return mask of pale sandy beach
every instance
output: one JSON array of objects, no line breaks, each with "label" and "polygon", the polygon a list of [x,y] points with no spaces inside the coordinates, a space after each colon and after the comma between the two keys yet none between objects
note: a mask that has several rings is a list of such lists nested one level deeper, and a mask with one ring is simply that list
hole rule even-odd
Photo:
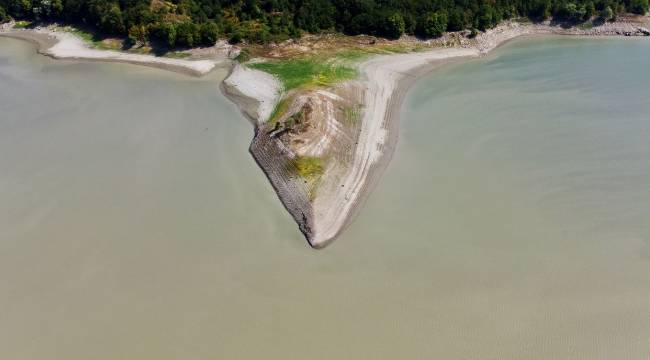
[{"label": "pale sandy beach", "polygon": [[33,30],[9,30],[0,32],[0,36],[6,36],[33,42],[39,47],[39,53],[58,59],[73,59],[95,61],[120,62],[161,68],[167,70],[187,73],[193,75],[205,75],[218,65],[226,63],[227,59],[193,60],[177,59],[141,54],[136,54],[107,50],[93,49],[87,46],[83,40],[72,33],[42,29]]},{"label": "pale sandy beach", "polygon": [[270,116],[276,104],[280,99],[282,90],[282,86],[278,79],[268,73],[236,64],[231,71],[230,75],[224,80],[231,92],[236,91],[242,96],[257,100],[256,101],[258,105],[249,110],[241,109],[249,116],[261,123],[266,121]]}]

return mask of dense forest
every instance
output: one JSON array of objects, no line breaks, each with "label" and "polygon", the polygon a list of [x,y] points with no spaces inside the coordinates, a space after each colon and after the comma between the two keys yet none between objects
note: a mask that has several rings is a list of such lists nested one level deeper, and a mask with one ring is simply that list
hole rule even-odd
[{"label": "dense forest", "polygon": [[171,47],[190,47],[213,44],[217,38],[227,38],[233,43],[244,41],[259,43],[284,40],[291,37],[298,37],[303,32],[336,31],[351,35],[365,34],[396,38],[405,33],[427,38],[440,36],[443,32],[470,29],[484,30],[494,26],[504,19],[526,17],[532,20],[543,20],[551,17],[558,22],[578,23],[598,18],[604,21],[615,19],[616,15],[625,12],[644,14],[648,11],[648,0],[169,0],[0,0],[0,21],[11,18],[47,22],[53,21],[84,25],[107,35],[127,36],[134,42],[144,42],[148,40]]}]

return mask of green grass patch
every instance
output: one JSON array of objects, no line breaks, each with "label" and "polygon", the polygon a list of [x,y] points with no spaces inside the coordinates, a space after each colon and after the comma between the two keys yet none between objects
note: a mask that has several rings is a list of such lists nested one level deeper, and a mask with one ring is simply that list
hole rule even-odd
[{"label": "green grass patch", "polygon": [[297,156],[293,161],[298,175],[307,180],[311,182],[315,182],[324,172],[324,162],[322,158],[305,156]]},{"label": "green grass patch", "polygon": [[16,21],[13,27],[16,29],[23,29],[28,28],[33,25],[33,22],[25,20],[19,20],[21,21]]},{"label": "green grass patch", "polygon": [[376,51],[372,51],[364,49],[356,48],[354,49],[347,49],[339,52],[335,55],[338,59],[345,60],[353,62],[365,59],[371,55],[376,54]]},{"label": "green grass patch", "polygon": [[123,51],[125,48],[125,44],[123,39],[113,38],[104,38],[100,35],[86,30],[71,26],[66,26],[62,27],[57,27],[56,30],[61,31],[69,32],[82,39],[89,47],[102,50],[110,50]]},{"label": "green grass patch", "polygon": [[242,49],[238,55],[236,56],[234,60],[240,63],[244,63],[251,59],[250,53],[248,49]]},{"label": "green grass patch", "polygon": [[275,106],[267,122],[272,125],[277,122],[280,117],[284,114],[285,114],[289,107],[291,100],[287,98],[282,98]]},{"label": "green grass patch", "polygon": [[282,81],[285,91],[308,85],[329,86],[339,81],[350,79],[356,76],[356,71],[351,67],[328,60],[318,59],[313,58],[311,59],[301,59],[279,60],[269,61],[251,64],[249,66],[256,69],[264,71],[276,76]]},{"label": "green grass patch", "polygon": [[588,21],[579,25],[578,26],[579,29],[586,30],[592,29],[594,27],[594,23],[593,25],[592,21]]},{"label": "green grass patch", "polygon": [[164,56],[170,58],[179,59],[183,59],[187,58],[191,56],[191,54],[184,52],[169,52],[164,55]]},{"label": "green grass patch", "polygon": [[365,48],[355,48],[343,50],[335,54],[335,58],[341,60],[352,62],[357,62],[365,59],[373,55],[390,54],[398,54],[422,51],[428,48],[419,44],[387,44]]},{"label": "green grass patch", "polygon": [[98,39],[92,34],[86,31],[81,30],[76,28],[67,28],[66,32],[67,31],[79,37],[89,44],[95,45],[98,41]]}]

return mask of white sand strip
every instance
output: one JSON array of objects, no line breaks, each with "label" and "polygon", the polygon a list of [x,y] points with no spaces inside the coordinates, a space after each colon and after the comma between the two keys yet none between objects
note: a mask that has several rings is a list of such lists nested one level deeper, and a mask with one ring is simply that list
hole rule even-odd
[{"label": "white sand strip", "polygon": [[282,85],[279,80],[271,74],[258,70],[253,69],[237,64],[233,69],[231,73],[224,81],[227,85],[236,89],[245,96],[257,100],[259,103],[256,116],[258,123],[264,123],[269,119],[275,107],[281,96],[282,90]]},{"label": "white sand strip", "polygon": [[49,55],[58,58],[89,59],[94,60],[108,60],[147,65],[154,64],[171,66],[185,68],[200,74],[205,74],[211,71],[215,67],[216,62],[212,60],[192,60],[176,59],[140,54],[133,54],[108,50],[90,49],[82,39],[71,33],[46,30],[35,30],[38,32],[54,37],[58,40],[57,43],[45,51]]}]

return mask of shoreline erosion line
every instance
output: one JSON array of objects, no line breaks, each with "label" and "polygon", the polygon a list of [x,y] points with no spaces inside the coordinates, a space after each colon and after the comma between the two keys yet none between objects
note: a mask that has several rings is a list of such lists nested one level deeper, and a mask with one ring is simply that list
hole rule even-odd
[{"label": "shoreline erosion line", "polygon": [[312,248],[323,248],[336,239],[354,220],[390,162],[395,151],[399,135],[400,109],[407,92],[419,78],[445,64],[484,56],[513,39],[529,36],[573,35],[583,37],[606,36],[649,36],[650,32],[639,26],[646,25],[647,21],[639,24],[625,22],[608,24],[591,29],[563,28],[546,24],[527,24],[507,22],[478,35],[470,45],[432,48],[426,51],[397,54],[377,55],[358,63],[359,78],[342,82],[359,90],[363,96],[359,135],[351,163],[340,178],[341,186],[327,194],[315,198],[313,203],[301,196],[302,183],[282,174],[287,162],[282,148],[263,140],[258,140],[258,130],[270,117],[283,96],[283,88],[278,78],[265,72],[247,67],[225,58],[221,60],[188,60],[160,58],[149,55],[126,54],[113,51],[90,49],[74,34],[31,31],[0,32],[0,36],[7,36],[37,43],[39,53],[55,58],[120,62],[154,67],[197,76],[207,74],[218,64],[227,64],[229,72],[220,85],[222,93],[238,106],[243,115],[253,122],[255,137],[249,150],[271,183],[282,203],[296,221]]}]

